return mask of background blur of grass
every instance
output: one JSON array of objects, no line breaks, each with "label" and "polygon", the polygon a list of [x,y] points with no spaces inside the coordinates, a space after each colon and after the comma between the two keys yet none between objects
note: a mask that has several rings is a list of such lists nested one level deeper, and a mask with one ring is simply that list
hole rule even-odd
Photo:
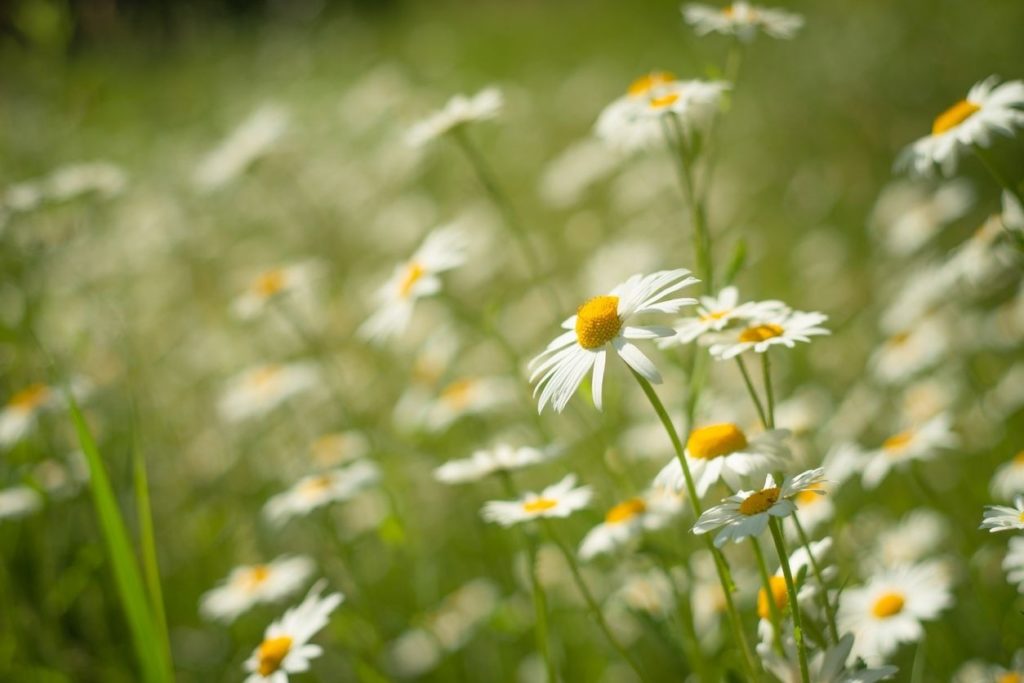
[{"label": "background blur of grass", "polygon": [[[588,133],[598,111],[638,74],[657,67],[685,76],[716,75],[727,43],[716,38],[698,39],[682,24],[676,1],[364,3],[361,7],[285,1],[233,13],[218,5],[178,4],[131,20],[106,3],[83,3],[77,21],[61,1],[14,0],[2,16],[12,31],[0,38],[0,186],[37,177],[64,163],[96,159],[112,160],[129,174],[126,192],[111,201],[77,202],[10,219],[0,235],[0,376],[4,397],[50,373],[30,329],[70,373],[85,376],[98,387],[86,407],[126,509],[130,509],[130,447],[138,428],[149,465],[157,537],[178,680],[232,680],[276,608],[260,608],[228,629],[204,624],[196,614],[197,598],[236,565],[290,552],[312,553],[344,591],[346,574],[327,545],[338,520],[323,513],[279,536],[257,522],[261,503],[309,469],[308,445],[318,435],[344,427],[329,398],[239,428],[221,425],[212,408],[225,378],[251,363],[307,355],[289,333],[237,322],[226,311],[248,276],[267,266],[315,256],[326,264],[324,307],[319,329],[361,423],[387,431],[391,407],[405,389],[412,358],[393,360],[352,340],[380,274],[411,249],[426,229],[469,208],[488,214],[464,160],[448,147],[410,161],[401,136],[406,125],[457,93],[496,83],[505,88],[510,106],[499,122],[474,132],[526,218],[557,250],[546,263],[571,301],[591,293],[584,267],[597,247],[626,236],[665,243],[659,267],[693,266],[670,175],[642,211],[597,191],[569,208],[551,208],[537,198],[544,164]],[[861,374],[874,329],[857,315],[871,304],[877,268],[864,222],[899,150],[976,81],[993,72],[1012,79],[1024,76],[1024,2],[925,0],[812,1],[792,4],[808,22],[795,42],[758,40],[748,53],[726,126],[711,211],[720,263],[740,233],[750,241],[750,261],[739,283],[747,294],[831,314],[837,334],[794,360],[785,386],[811,380],[838,395]],[[464,420],[447,433],[390,441],[379,454],[399,512],[346,544],[345,559],[363,589],[355,607],[338,611],[326,656],[313,666],[329,681],[352,677],[350,650],[372,654],[455,588],[478,575],[491,576],[512,593],[510,535],[479,523],[477,509],[497,488],[444,490],[429,478],[433,465],[487,443],[518,422],[507,417]],[[128,681],[134,678],[131,651],[89,502],[83,495],[22,520],[0,522],[0,681]],[[194,165],[239,121],[265,101],[290,111],[289,130],[267,157],[229,187],[204,195],[190,186]],[[931,672],[949,671],[968,656],[1006,657],[1023,634],[998,626],[1015,591],[996,573],[980,608],[953,612],[927,651]],[[509,601],[480,636],[433,675],[439,680],[512,678],[520,658],[532,649],[527,603]],[[518,265],[494,242],[455,295],[469,305],[495,307],[508,321],[540,309],[544,315],[510,329],[524,356],[539,349],[554,326],[543,304],[502,287]],[[594,680],[610,657],[580,611],[559,609],[554,616],[572,680]],[[70,426],[59,411],[0,461],[1,484],[14,483],[28,464],[73,450]],[[566,459],[611,502],[600,442],[588,441]],[[496,374],[509,369],[493,348],[471,344],[462,371]],[[993,205],[997,193],[982,181],[977,213],[944,239],[959,243]],[[658,640],[640,645],[646,656],[671,671],[674,653]],[[903,511],[898,484],[889,483],[873,503]],[[568,521],[563,537],[578,539],[596,514]],[[647,460],[641,472],[620,470],[640,487],[662,462]],[[612,400],[608,422],[624,422],[629,395]],[[977,517],[994,454],[973,488]],[[1024,429],[1010,424],[992,452],[1020,440]],[[997,380],[991,367],[974,367],[979,387]],[[1020,167],[1023,150],[1004,146],[1000,153]],[[549,470],[526,477],[532,485],[555,480]],[[970,601],[972,586],[959,585],[957,597]]]}]

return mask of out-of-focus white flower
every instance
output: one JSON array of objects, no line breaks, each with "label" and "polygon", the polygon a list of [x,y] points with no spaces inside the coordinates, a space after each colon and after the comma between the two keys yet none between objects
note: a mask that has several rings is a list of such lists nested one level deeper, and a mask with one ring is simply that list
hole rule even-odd
[{"label": "out-of-focus white flower", "polygon": [[[686,443],[684,454],[693,479],[698,496],[704,496],[711,486],[720,480],[733,489],[739,489],[752,478],[762,476],[774,468],[783,466],[789,453],[784,441],[788,434],[787,430],[769,430],[749,438],[738,425],[731,423],[720,423],[693,429]],[[680,462],[675,457],[656,475],[655,484],[680,492],[685,486],[685,479]]]},{"label": "out-of-focus white flower", "polygon": [[987,529],[992,533],[1001,531],[1020,530],[1024,529],[1024,496],[1017,496],[1014,502],[1014,507],[1002,506],[985,506],[982,522],[979,529]]},{"label": "out-of-focus white flower", "polygon": [[786,11],[761,7],[738,0],[723,8],[719,8],[696,3],[690,3],[683,6],[682,11],[685,21],[692,26],[695,32],[701,36],[713,33],[733,35],[744,42],[751,42],[759,32],[777,39],[792,39],[804,24],[804,19],[801,15]]},{"label": "out-of-focus white flower", "polygon": [[508,403],[514,398],[515,388],[511,380],[505,377],[464,377],[446,384],[438,394],[426,407],[424,418],[427,428],[436,431],[444,429],[461,417],[486,413]]},{"label": "out-of-focus white flower", "polygon": [[343,600],[342,594],[336,592],[323,597],[320,595],[327,584],[324,580],[313,586],[303,602],[285,612],[281,619],[270,624],[265,632],[263,640],[244,665],[248,675],[244,683],[287,683],[289,674],[305,672],[309,669],[309,661],[322,655],[322,647],[308,643],[314,635],[327,625],[330,615]]},{"label": "out-of-focus white flower", "polygon": [[314,563],[309,557],[280,557],[269,563],[236,567],[220,585],[202,595],[200,599],[200,612],[205,618],[229,623],[256,604],[277,602],[298,590],[307,581],[314,571]]},{"label": "out-of-focus white flower", "polygon": [[265,270],[253,277],[243,293],[236,297],[232,304],[232,309],[237,316],[243,319],[250,319],[256,317],[265,311],[272,301],[279,301],[292,297],[300,297],[309,293],[316,268],[311,262],[304,262]]},{"label": "out-of-focus white flower", "polygon": [[915,252],[946,226],[964,215],[974,202],[974,191],[966,180],[956,180],[941,185],[934,189],[922,183],[906,181],[895,182],[886,187],[877,201],[870,220],[870,225],[889,253],[902,256]]},{"label": "out-of-focus white flower", "polygon": [[0,412],[0,446],[8,447],[15,443],[28,433],[35,424],[39,415],[62,405],[60,394],[52,388],[42,383],[34,383],[20,390],[10,397]]},{"label": "out-of-focus white flower", "polygon": [[675,336],[658,340],[658,345],[663,348],[678,343],[690,343],[708,332],[718,332],[723,330],[735,321],[750,320],[762,320],[784,314],[788,309],[782,301],[747,302],[740,304],[738,289],[732,285],[721,290],[717,296],[704,296],[700,297],[695,316],[681,319],[674,325],[676,332]]},{"label": "out-of-focus white flower", "polygon": [[1019,683],[1024,680],[1024,651],[1019,650],[1014,654],[1011,664],[1007,667],[989,663],[979,660],[971,660],[965,663],[953,676],[950,683]]},{"label": "out-of-focus white flower", "polygon": [[899,432],[885,439],[879,448],[865,453],[866,460],[863,471],[863,483],[866,488],[874,488],[881,482],[893,467],[905,465],[913,460],[924,460],[934,458],[941,450],[954,447],[960,441],[952,428],[950,417],[945,413],[930,420],[919,427],[913,427]]},{"label": "out-of-focus white flower", "polygon": [[937,364],[950,348],[950,334],[943,318],[933,315],[916,321],[909,329],[893,334],[875,350],[870,361],[875,376],[886,383],[899,383]]},{"label": "out-of-focus white flower", "polygon": [[892,294],[892,301],[884,310],[880,319],[882,330],[888,334],[895,334],[907,329],[923,316],[933,311],[949,299],[950,289],[954,283],[951,271],[943,264],[930,263],[911,270],[903,278],[898,287]]},{"label": "out-of-focus white flower", "polygon": [[621,157],[609,150],[608,146],[597,140],[588,138],[574,143],[554,159],[549,162],[542,173],[538,186],[539,194],[546,204],[558,208],[565,208],[577,203],[589,188],[609,175],[621,164]]},{"label": "out-of-focus white flower", "polygon": [[643,612],[659,618],[665,617],[671,610],[675,600],[673,588],[671,584],[672,578],[663,571],[654,569],[644,572],[632,573],[626,576],[621,586],[616,592],[616,598],[622,601],[628,608],[639,612]]},{"label": "out-of-focus white flower", "polygon": [[607,511],[604,521],[589,531],[579,546],[579,555],[582,560],[587,561],[598,555],[613,552],[621,548],[644,531],[663,528],[682,509],[682,500],[678,495],[659,488],[655,488],[646,492],[644,496],[631,498],[617,504]]},{"label": "out-of-focus white flower", "polygon": [[1008,581],[1017,585],[1018,591],[1024,595],[1024,536],[1014,536],[1009,541],[1007,553],[1002,563],[1002,568],[1007,574]]},{"label": "out-of-focus white flower", "polygon": [[613,148],[627,152],[643,148],[662,147],[667,144],[666,133],[678,127],[684,135],[704,129],[719,110],[723,95],[731,86],[723,81],[677,80],[669,72],[651,72],[633,81],[625,94],[606,106],[599,116],[594,128],[596,136]]},{"label": "out-of-focus white flower", "polygon": [[947,520],[940,514],[933,510],[925,508],[918,508],[907,514],[897,524],[887,523],[878,531],[873,552],[865,553],[864,567],[872,569],[882,569],[917,563],[931,556],[944,547],[948,541],[949,527]]},{"label": "out-of-focus white flower", "polygon": [[370,442],[363,433],[353,430],[325,434],[318,438],[311,444],[310,449],[313,461],[318,468],[325,468],[334,467],[355,461],[367,455],[370,449]]},{"label": "out-of-focus white flower", "polygon": [[668,270],[645,275],[637,274],[613,288],[610,294],[592,298],[580,306],[575,314],[561,323],[565,332],[554,339],[545,350],[531,361],[531,381],[536,383],[535,394],[539,393],[539,412],[550,402],[557,413],[562,411],[585,377],[593,369],[592,394],[595,405],[601,409],[603,381],[608,353],[614,352],[631,368],[652,383],[661,383],[661,377],[653,363],[633,344],[633,340],[657,338],[673,334],[673,329],[662,326],[635,326],[629,324],[633,317],[647,313],[676,313],[681,307],[697,302],[691,298],[669,298],[680,290],[696,282],[687,269]]},{"label": "out-of-focus white flower", "polygon": [[478,481],[495,472],[510,471],[547,461],[558,454],[554,449],[544,450],[528,447],[514,447],[508,444],[499,444],[490,449],[474,451],[469,458],[448,461],[433,471],[436,480],[449,484],[458,484]]},{"label": "out-of-focus white flower", "polygon": [[21,484],[4,489],[0,489],[0,520],[22,517],[41,509],[43,502],[42,496],[33,488]]},{"label": "out-of-focus white flower", "polygon": [[199,189],[207,191],[215,190],[229,183],[238,177],[255,161],[266,154],[287,130],[290,117],[286,109],[276,104],[263,104],[242,121],[219,145],[206,155],[196,168],[193,179]]},{"label": "out-of-focus white flower", "polygon": [[994,474],[990,483],[990,491],[999,499],[1010,499],[1024,492],[1024,449],[1007,462],[999,467]]},{"label": "out-of-focus white flower", "polygon": [[1010,191],[1003,191],[1001,198],[1002,209],[1001,218],[1004,226],[1009,230],[1019,232],[1024,232],[1024,207],[1016,197]]},{"label": "out-of-focus white flower", "polygon": [[250,368],[231,378],[218,403],[218,409],[222,418],[231,422],[236,422],[265,415],[293,396],[307,391],[318,385],[318,371],[312,363],[297,362],[286,364],[266,364]]},{"label": "out-of-focus white flower", "polygon": [[[813,535],[816,529],[822,524],[832,519],[836,511],[830,495],[820,495],[815,491],[802,491],[793,498],[797,508],[794,517],[798,520],[801,526],[807,534]],[[832,487],[826,483],[822,483],[817,489],[827,494],[831,492]],[[796,538],[799,536],[795,531],[795,524],[791,537]]]},{"label": "out-of-focus white flower", "polygon": [[997,215],[992,215],[978,229],[953,252],[943,266],[944,275],[954,282],[959,281],[977,287],[996,280],[998,276],[1017,265],[1017,254],[1015,249],[1004,241],[1004,229],[1001,218]]},{"label": "out-of-focus white flower", "polygon": [[25,181],[8,186],[0,197],[0,207],[15,213],[27,212],[35,209],[47,202],[63,202],[92,194],[101,199],[110,199],[120,194],[127,185],[127,174],[118,166],[105,160],[70,164],[56,168],[49,175],[35,180]]},{"label": "out-of-focus white flower", "polygon": [[974,146],[989,147],[995,134],[1013,137],[1017,128],[1024,126],[1024,81],[1010,81],[1000,84],[997,76],[991,76],[972,87],[965,98],[957,102],[934,119],[931,134],[919,139],[906,148],[897,161],[897,167],[908,168],[917,174],[930,175],[938,165],[946,176],[951,175],[956,170],[958,158],[964,151],[971,150]]},{"label": "out-of-focus white flower", "polygon": [[371,461],[359,460],[345,467],[314,475],[304,477],[288,490],[269,499],[263,508],[263,514],[271,523],[281,524],[296,516],[303,516],[318,508],[331,503],[348,500],[358,492],[377,482],[380,478],[379,468]]},{"label": "out-of-focus white flower", "polygon": [[877,664],[897,650],[900,644],[918,641],[924,634],[922,622],[933,620],[953,602],[950,590],[950,581],[945,571],[935,562],[883,570],[869,579],[866,586],[846,589],[843,593],[837,616],[840,629],[854,633],[855,639],[852,655],[863,659],[870,664]]},{"label": "out-of-focus white flower", "polygon": [[797,507],[791,499],[804,490],[822,491],[819,486],[824,476],[824,469],[808,470],[794,477],[787,477],[781,486],[776,485],[772,475],[768,475],[762,488],[757,491],[740,491],[720,504],[705,511],[693,526],[693,533],[700,535],[720,528],[714,542],[717,547],[722,547],[730,540],[739,542],[748,537],[756,537],[765,531],[771,517],[782,518],[794,513]]},{"label": "out-of-focus white flower", "polygon": [[904,390],[900,402],[900,410],[904,423],[911,424],[918,424],[923,423],[936,416],[951,409],[961,394],[961,389],[955,377],[934,374],[925,376],[908,385]]},{"label": "out-of-focus white flower", "polygon": [[408,131],[407,140],[412,146],[421,146],[469,123],[492,119],[500,114],[504,106],[504,98],[502,93],[497,87],[489,87],[471,96],[459,94],[452,97],[443,108],[412,126]]},{"label": "out-of-focus white flower", "polygon": [[829,318],[823,313],[792,311],[781,314],[770,316],[757,320],[751,320],[749,326],[733,331],[727,331],[707,336],[712,342],[708,351],[718,360],[725,360],[733,358],[749,350],[759,353],[764,353],[774,346],[780,345],[791,349],[799,342],[810,343],[810,337],[831,334],[828,330],[819,326]]},{"label": "out-of-focus white flower", "polygon": [[50,499],[66,499],[76,494],[84,483],[88,482],[89,478],[88,466],[84,454],[80,451],[74,451],[64,459],[51,458],[39,462],[32,470],[32,478],[46,493]]},{"label": "out-of-focus white flower", "polygon": [[570,473],[559,482],[546,488],[540,493],[528,493],[517,501],[488,501],[481,512],[484,519],[508,527],[518,523],[543,517],[548,518],[563,518],[588,505],[592,496],[592,491],[588,486],[576,487],[576,476]]},{"label": "out-of-focus white flower", "polygon": [[358,330],[360,335],[373,341],[382,342],[402,333],[408,325],[416,303],[419,299],[437,294],[441,289],[442,283],[439,274],[460,266],[466,261],[469,244],[467,235],[461,228],[451,225],[438,228],[429,234],[409,260],[397,266],[392,275],[377,292],[377,309]]}]

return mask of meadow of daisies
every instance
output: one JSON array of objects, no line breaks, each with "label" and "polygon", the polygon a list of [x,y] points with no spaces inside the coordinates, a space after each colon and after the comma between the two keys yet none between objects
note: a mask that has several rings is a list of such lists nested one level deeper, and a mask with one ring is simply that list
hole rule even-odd
[{"label": "meadow of daisies", "polygon": [[33,13],[27,43],[0,43],[0,360],[0,681],[29,681],[543,681],[1020,682],[1024,677],[1024,65],[1019,3],[806,3],[799,7],[595,2],[390,5],[386,12],[301,3],[249,24],[198,20],[158,47],[130,34],[66,54],[53,46],[53,16]]}]

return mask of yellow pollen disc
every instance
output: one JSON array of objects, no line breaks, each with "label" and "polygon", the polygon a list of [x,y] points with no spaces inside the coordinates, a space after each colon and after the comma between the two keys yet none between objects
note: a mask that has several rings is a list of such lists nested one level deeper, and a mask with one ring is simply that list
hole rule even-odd
[{"label": "yellow pollen disc", "polygon": [[275,672],[279,669],[283,660],[289,652],[293,641],[288,635],[265,639],[260,645],[257,652],[258,666],[258,671],[261,676],[266,677]]},{"label": "yellow pollen disc", "polygon": [[270,575],[270,569],[265,565],[255,565],[249,569],[247,573],[243,577],[243,583],[246,589],[253,590],[257,588],[267,580]]},{"label": "yellow pollen disc", "polygon": [[743,449],[747,447],[748,441],[743,431],[736,425],[732,423],[720,423],[696,429],[691,432],[686,445],[686,449],[690,457],[708,460],[727,455]]},{"label": "yellow pollen disc", "polygon": [[872,614],[878,618],[888,618],[898,614],[902,611],[905,605],[905,599],[902,594],[892,592],[884,594],[877,599],[872,607]]},{"label": "yellow pollen disc", "polygon": [[475,385],[474,381],[470,379],[460,379],[449,384],[440,392],[440,400],[447,405],[457,410],[463,409],[469,404],[472,397],[472,391]]},{"label": "yellow pollen disc", "polygon": [[647,508],[646,503],[641,499],[637,498],[633,498],[620,503],[611,508],[607,513],[604,521],[609,524],[614,524],[626,522],[645,512]]},{"label": "yellow pollen disc", "polygon": [[411,291],[415,284],[424,276],[426,272],[423,266],[417,262],[410,262],[407,267],[406,272],[399,284],[399,293],[401,297],[406,298],[411,295]]},{"label": "yellow pollen disc", "polygon": [[730,310],[720,310],[718,311],[713,311],[699,316],[699,320],[702,322],[707,322],[720,320],[730,313]]},{"label": "yellow pollen disc", "polygon": [[586,349],[594,349],[602,347],[614,339],[621,329],[621,321],[617,312],[619,297],[615,296],[599,296],[591,299],[578,308],[575,329],[579,345]]},{"label": "yellow pollen disc", "polygon": [[904,431],[891,436],[884,440],[882,444],[882,449],[891,454],[898,454],[905,450],[912,440],[914,435],[912,431]]},{"label": "yellow pollen disc", "polygon": [[751,516],[765,512],[770,508],[778,501],[780,493],[780,487],[771,487],[754,493],[741,502],[739,507],[739,511],[746,516]]},{"label": "yellow pollen disc", "polygon": [[300,493],[306,496],[311,497],[315,496],[330,488],[333,482],[333,478],[327,475],[320,475],[306,481],[300,485]]},{"label": "yellow pollen disc", "polygon": [[34,383],[16,393],[9,399],[8,406],[17,411],[27,413],[32,411],[37,408],[49,398],[51,389],[42,383]]},{"label": "yellow pollen disc", "polygon": [[802,490],[795,497],[795,501],[798,507],[806,507],[821,501],[823,497],[814,490]]},{"label": "yellow pollen disc", "polygon": [[910,332],[902,332],[894,335],[889,339],[890,344],[896,346],[900,346],[906,343],[910,336]]},{"label": "yellow pollen disc", "polygon": [[1022,523],[1024,523],[1024,511],[1023,511],[1019,513],[1018,517],[1018,521]]},{"label": "yellow pollen disc", "polygon": [[731,5],[723,8],[722,13],[726,18],[730,18],[734,17],[735,13],[736,13],[735,8]]},{"label": "yellow pollen disc", "polygon": [[1008,672],[998,675],[995,683],[1020,683],[1024,682],[1024,676],[1016,672]]},{"label": "yellow pollen disc", "polygon": [[1014,456],[1013,463],[1018,466],[1024,466],[1024,449]]},{"label": "yellow pollen disc", "polygon": [[935,118],[932,128],[932,135],[940,135],[959,125],[969,118],[975,113],[980,110],[979,106],[965,100],[961,100]]},{"label": "yellow pollen disc", "polygon": [[739,340],[742,342],[761,342],[776,337],[781,336],[784,332],[783,328],[776,324],[769,323],[746,328],[740,333]]},{"label": "yellow pollen disc", "polygon": [[[771,576],[769,581],[772,597],[778,610],[782,612],[788,604],[788,598],[787,589],[784,577],[776,576]],[[763,587],[758,591],[757,604],[757,610],[758,614],[761,619],[770,619],[771,615],[771,610],[766,591]]]},{"label": "yellow pollen disc", "polygon": [[540,513],[551,509],[557,506],[557,501],[549,498],[537,498],[523,503],[523,510],[529,513]]},{"label": "yellow pollen disc", "polygon": [[258,389],[267,389],[279,375],[280,371],[280,367],[276,365],[269,365],[256,369],[251,376],[251,383]]},{"label": "yellow pollen disc", "polygon": [[281,269],[272,269],[261,274],[254,280],[252,288],[255,293],[262,298],[266,299],[271,297],[281,291],[284,287],[286,283],[285,272]]},{"label": "yellow pollen disc", "polygon": [[628,96],[635,98],[645,95],[655,87],[669,83],[675,80],[675,75],[669,72],[661,71],[656,71],[644,75],[638,78],[631,83],[627,91]]},{"label": "yellow pollen disc", "polygon": [[649,103],[650,108],[655,109],[664,108],[670,106],[679,100],[680,95],[677,93],[669,93],[659,97],[652,98]]}]

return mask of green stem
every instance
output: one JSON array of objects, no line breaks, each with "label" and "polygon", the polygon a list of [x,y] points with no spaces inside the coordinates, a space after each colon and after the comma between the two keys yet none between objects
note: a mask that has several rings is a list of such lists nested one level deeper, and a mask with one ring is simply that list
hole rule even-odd
[{"label": "green stem", "polygon": [[[735,589],[727,561],[708,536],[703,536],[705,544],[714,559],[717,573],[722,587],[731,628],[742,658],[749,680],[758,680],[757,668],[752,657],[748,643],[743,630],[742,620],[736,607],[732,594]],[[631,368],[632,373],[658,416],[672,444],[683,473],[689,500],[696,520],[702,513],[702,509],[693,478],[686,460],[683,444],[664,406],[651,385],[645,378]]]},{"label": "green stem", "polygon": [[[697,193],[692,169],[694,158],[690,151],[682,126],[677,115],[673,113],[663,118],[663,131],[673,156],[676,161],[676,168],[683,194],[690,210],[693,233],[693,246],[698,272],[703,282],[704,291],[711,293],[714,289],[714,280],[711,253],[711,242],[703,203]],[[665,118],[672,123],[665,124]]]},{"label": "green stem", "polygon": [[797,593],[788,559],[788,555],[778,519],[773,517],[768,522],[778,555],[786,584],[790,609],[793,621],[793,630],[794,638],[797,648],[802,683],[810,683],[806,649],[803,632],[801,612],[799,606]]},{"label": "green stem", "polygon": [[767,425],[770,429],[775,429],[774,401],[773,388],[771,378],[771,368],[769,355],[770,351],[766,349],[761,355],[761,360],[763,381],[767,402],[766,416],[768,420]]},{"label": "green stem", "polygon": [[673,594],[676,607],[676,616],[679,621],[682,632],[683,649],[686,655],[688,663],[700,681],[710,682],[715,680],[707,669],[707,664],[702,655],[699,641],[693,620],[693,616],[686,600],[680,591],[673,577],[668,563],[658,554],[655,558]]},{"label": "green stem", "polygon": [[811,567],[821,590],[821,598],[829,630],[830,638],[835,645],[840,641],[835,616],[828,597],[828,589],[818,562],[812,552],[809,538],[802,525],[797,514],[791,515],[799,537],[807,553]]},{"label": "green stem", "polygon": [[771,584],[771,579],[760,544],[756,537],[751,537],[751,543],[757,563],[760,576],[768,605],[770,618],[775,636],[774,645],[777,652],[784,657],[784,651],[782,641],[782,617],[781,612],[775,600]]},{"label": "green stem", "polygon": [[548,536],[557,546],[567,562],[576,585],[585,600],[592,615],[606,638],[633,670],[642,681],[648,679],[639,663],[635,658],[616,638],[605,618],[601,607],[591,592],[582,575],[573,552],[558,536],[547,518],[541,517],[540,519]]},{"label": "green stem", "polygon": [[739,368],[748,392],[756,409],[760,419],[763,425],[768,429],[769,423],[766,413],[758,396],[752,382],[747,369],[741,355],[736,355],[735,359]]}]

